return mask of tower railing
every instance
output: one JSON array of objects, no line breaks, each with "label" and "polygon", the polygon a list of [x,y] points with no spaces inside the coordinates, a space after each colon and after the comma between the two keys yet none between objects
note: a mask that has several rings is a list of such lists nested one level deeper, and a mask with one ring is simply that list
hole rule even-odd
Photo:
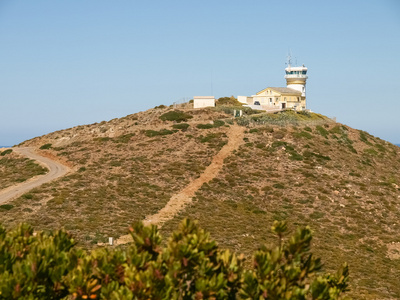
[{"label": "tower railing", "polygon": [[307,79],[308,77],[307,75],[299,74],[288,74],[290,75],[285,75],[285,78],[303,78]]}]

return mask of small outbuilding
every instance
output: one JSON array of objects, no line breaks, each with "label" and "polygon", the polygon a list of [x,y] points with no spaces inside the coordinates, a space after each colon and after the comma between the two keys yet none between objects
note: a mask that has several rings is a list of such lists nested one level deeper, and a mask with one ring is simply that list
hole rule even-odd
[{"label": "small outbuilding", "polygon": [[215,104],[216,100],[214,96],[196,96],[194,97],[193,98],[193,107],[196,108],[211,107],[215,107]]}]

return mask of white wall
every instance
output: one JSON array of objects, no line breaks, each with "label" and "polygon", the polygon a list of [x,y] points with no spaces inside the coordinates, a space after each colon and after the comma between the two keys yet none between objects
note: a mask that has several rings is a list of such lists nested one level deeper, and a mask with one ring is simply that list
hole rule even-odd
[{"label": "white wall", "polygon": [[[293,89],[294,89],[302,93],[302,97],[305,97],[305,85],[299,84],[288,84],[287,87]],[[303,90],[303,86],[304,88],[304,93]]]},{"label": "white wall", "polygon": [[211,107],[215,107],[215,98],[205,97],[194,97],[193,100],[194,100],[193,104],[194,106],[192,107],[196,108]]},{"label": "white wall", "polygon": [[249,98],[246,96],[238,96],[237,99],[238,101],[244,104],[248,104],[247,99]]}]

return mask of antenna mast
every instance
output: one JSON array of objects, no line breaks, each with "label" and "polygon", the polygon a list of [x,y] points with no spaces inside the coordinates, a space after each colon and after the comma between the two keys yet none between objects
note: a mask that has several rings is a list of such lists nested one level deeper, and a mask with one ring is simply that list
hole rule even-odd
[{"label": "antenna mast", "polygon": [[286,63],[288,67],[291,67],[292,61],[291,52],[289,49],[287,57],[287,62]]}]

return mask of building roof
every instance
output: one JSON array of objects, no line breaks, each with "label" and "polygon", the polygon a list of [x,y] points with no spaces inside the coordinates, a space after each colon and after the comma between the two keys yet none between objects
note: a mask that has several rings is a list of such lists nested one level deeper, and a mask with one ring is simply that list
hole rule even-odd
[{"label": "building roof", "polygon": [[193,99],[215,99],[215,97],[213,96],[194,96]]},{"label": "building roof", "polygon": [[274,91],[279,93],[282,94],[300,95],[303,94],[299,91],[294,89],[283,87],[269,87],[265,89],[264,89],[256,94],[259,94],[263,92],[268,89],[274,90]]}]

